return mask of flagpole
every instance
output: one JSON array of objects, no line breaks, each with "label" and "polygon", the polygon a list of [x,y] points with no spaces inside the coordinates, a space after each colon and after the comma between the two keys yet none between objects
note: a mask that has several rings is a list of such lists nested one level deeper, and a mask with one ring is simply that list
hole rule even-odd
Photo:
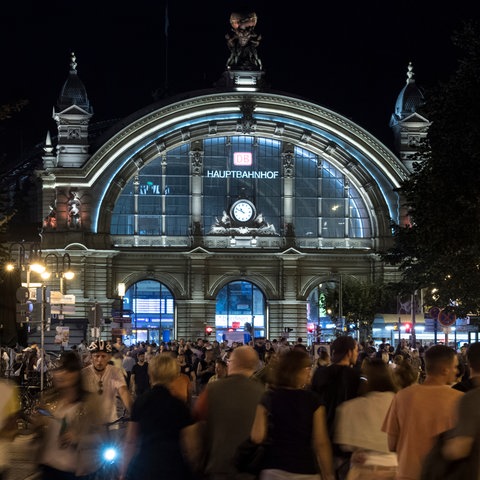
[{"label": "flagpole", "polygon": [[168,0],[167,0],[165,6],[165,26],[164,30],[165,38],[165,68],[164,91],[164,96],[166,96],[168,91],[168,39],[169,19],[168,4]]}]

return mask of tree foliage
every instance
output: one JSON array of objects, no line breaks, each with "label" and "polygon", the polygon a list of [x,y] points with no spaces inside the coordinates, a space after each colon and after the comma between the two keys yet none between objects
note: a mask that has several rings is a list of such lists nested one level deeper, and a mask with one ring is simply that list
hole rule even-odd
[{"label": "tree foliage", "polygon": [[[390,285],[380,281],[373,282],[359,279],[351,276],[343,276],[341,284],[342,291],[341,304],[341,311],[342,315],[345,319],[346,324],[354,324],[365,338],[371,335],[373,322],[376,314],[380,312],[387,312],[395,309],[396,303],[392,303],[392,299],[395,299],[396,292],[390,288]],[[322,307],[331,312],[332,318],[338,318],[340,315],[340,298],[339,293],[340,283],[332,283],[326,288]]]},{"label": "tree foliage", "polygon": [[20,112],[28,103],[28,101],[24,99],[20,100],[16,102],[2,105],[0,105],[0,121],[2,121],[10,118],[16,113]]},{"label": "tree foliage", "polygon": [[426,142],[419,153],[422,160],[416,163],[412,176],[403,183],[401,190],[408,210],[411,224],[407,226],[393,225],[395,246],[383,255],[384,260],[398,266],[402,273],[401,289],[407,293],[423,288],[427,304],[454,310],[459,315],[480,313],[480,38],[479,24],[469,23],[453,36],[453,42],[462,51],[456,71],[448,81],[439,85],[426,96],[426,103],[421,113],[432,122]]}]

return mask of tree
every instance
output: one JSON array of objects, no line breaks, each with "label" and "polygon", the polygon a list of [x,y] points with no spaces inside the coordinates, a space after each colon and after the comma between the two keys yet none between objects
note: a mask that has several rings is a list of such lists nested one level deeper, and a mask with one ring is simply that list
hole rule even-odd
[{"label": "tree", "polygon": [[[370,282],[372,281],[362,280],[349,276],[344,276],[341,283],[342,293],[342,315],[345,319],[345,325],[353,325],[359,330],[361,339],[365,339],[371,335],[374,318],[377,313],[389,311],[396,308],[392,303],[395,298],[395,291],[390,289],[390,285],[380,281]],[[327,287],[323,301],[322,307],[331,312],[332,318],[338,318],[340,314],[339,289],[340,283],[332,284]]]},{"label": "tree", "polygon": [[401,187],[410,220],[410,225],[394,225],[394,247],[382,255],[384,260],[399,267],[403,276],[398,290],[409,293],[423,288],[426,303],[455,311],[459,317],[469,313],[480,314],[480,71],[480,37],[478,24],[469,23],[453,36],[453,43],[463,51],[457,69],[448,81],[439,85],[426,96],[426,102],[422,112],[432,123],[412,175]]},{"label": "tree", "polygon": [[19,112],[28,104],[27,100],[22,99],[16,102],[8,104],[2,105],[0,105],[0,121],[2,121],[11,118],[14,113],[18,113]]},{"label": "tree", "polygon": [[[18,339],[18,333],[16,321],[16,299],[15,294],[16,290],[20,284],[20,277],[19,272],[10,273],[6,273],[3,267],[8,256],[8,250],[3,243],[0,243],[0,286],[3,294],[0,298],[0,345],[16,346]],[[6,231],[8,223],[15,214],[15,210],[11,208],[9,193],[5,186],[0,183],[0,240]],[[4,105],[0,105],[0,121],[4,121],[10,118],[13,114],[21,111],[28,102],[23,99],[15,103]]]}]

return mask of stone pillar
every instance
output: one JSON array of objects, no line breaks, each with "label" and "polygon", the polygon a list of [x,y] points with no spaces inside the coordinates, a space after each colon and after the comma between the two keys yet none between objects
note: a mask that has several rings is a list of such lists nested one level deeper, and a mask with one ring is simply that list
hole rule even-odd
[{"label": "stone pillar", "polygon": [[302,337],[306,340],[307,334],[306,324],[307,326],[306,301],[289,301],[281,300],[279,301],[269,301],[269,316],[270,324],[269,335],[270,339],[279,338],[283,336],[288,336],[289,341],[296,341],[297,337]]},{"label": "stone pillar", "polygon": [[215,327],[215,321],[216,299],[205,299],[206,293],[205,283],[208,253],[190,253],[187,267],[189,298],[182,300],[177,300],[177,334],[179,338],[183,338],[194,339],[205,336],[205,326],[210,326]]}]

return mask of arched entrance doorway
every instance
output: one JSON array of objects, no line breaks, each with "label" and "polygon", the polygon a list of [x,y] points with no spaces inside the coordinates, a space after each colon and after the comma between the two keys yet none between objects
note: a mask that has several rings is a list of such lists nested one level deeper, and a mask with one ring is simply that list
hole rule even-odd
[{"label": "arched entrance doorway", "polygon": [[139,342],[143,342],[157,343],[170,341],[174,337],[175,307],[175,303],[174,298],[170,290],[160,282],[155,280],[142,280],[129,287],[125,294],[123,308],[126,311],[130,311],[132,323],[131,333],[124,338],[124,343],[128,345]]},{"label": "arched entrance doorway", "polygon": [[247,343],[251,337],[257,338],[266,336],[266,303],[264,293],[254,284],[247,281],[233,281],[224,286],[219,292],[216,299],[216,313],[215,318],[216,338],[220,341],[225,339]]}]

